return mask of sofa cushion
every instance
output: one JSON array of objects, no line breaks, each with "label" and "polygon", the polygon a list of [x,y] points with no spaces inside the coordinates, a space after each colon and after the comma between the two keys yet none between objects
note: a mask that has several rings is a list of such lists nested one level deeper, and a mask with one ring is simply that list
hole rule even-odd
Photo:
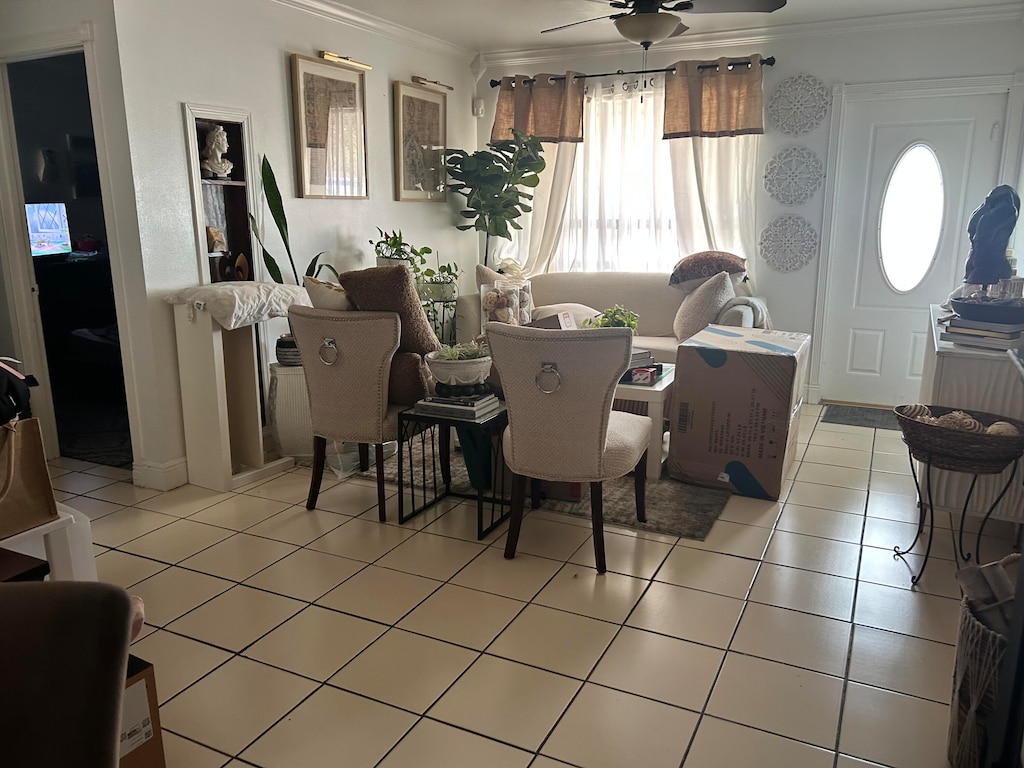
[{"label": "sofa cushion", "polygon": [[531,321],[536,321],[559,314],[562,312],[569,312],[574,318],[577,328],[583,328],[585,321],[594,317],[600,313],[600,311],[586,305],[574,303],[561,303],[536,307],[531,314]]},{"label": "sofa cushion", "polygon": [[646,349],[650,350],[656,362],[665,363],[676,363],[677,349],[680,342],[675,337],[651,336],[634,336],[633,343],[634,348]]},{"label": "sofa cushion", "polygon": [[440,344],[424,312],[414,284],[411,272],[404,266],[378,267],[342,273],[339,278],[340,283],[346,288],[349,298],[358,310],[369,311],[390,311],[399,314],[401,321],[401,336],[398,352],[412,352],[422,355],[440,348]]},{"label": "sofa cushion", "polygon": [[683,341],[715,321],[719,314],[728,302],[736,297],[729,273],[723,271],[705,282],[684,299],[677,312],[673,327],[677,341]]}]

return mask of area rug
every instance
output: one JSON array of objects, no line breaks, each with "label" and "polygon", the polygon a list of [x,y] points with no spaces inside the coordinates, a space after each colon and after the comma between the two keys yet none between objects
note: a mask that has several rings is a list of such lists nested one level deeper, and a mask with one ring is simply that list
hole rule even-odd
[{"label": "area rug", "polygon": [[[674,480],[664,475],[658,481],[648,479],[646,486],[646,521],[642,523],[636,520],[634,481],[632,474],[603,483],[603,516],[606,524],[704,541],[732,494],[728,491],[691,485]],[[542,498],[540,510],[591,519],[589,484],[584,487],[581,500],[577,502]],[[451,462],[452,490],[461,493],[474,494],[462,452],[454,450]],[[416,485],[422,486],[423,450],[418,439],[413,440],[413,460],[416,470]],[[397,469],[396,456],[384,461],[384,474],[386,482],[397,483]],[[430,466],[432,444],[426,441],[428,473]],[[362,477],[375,478],[375,469],[371,466],[368,472],[359,473]],[[408,471],[408,445],[403,445],[407,475]]]},{"label": "area rug", "polygon": [[826,423],[830,423],[899,431],[900,427],[891,409],[876,408],[840,405],[826,405],[820,420]]}]

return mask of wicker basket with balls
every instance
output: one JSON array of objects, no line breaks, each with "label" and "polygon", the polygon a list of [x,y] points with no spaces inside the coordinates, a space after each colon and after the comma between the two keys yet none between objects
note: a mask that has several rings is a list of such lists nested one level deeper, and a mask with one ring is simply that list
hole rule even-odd
[{"label": "wicker basket with balls", "polygon": [[893,409],[912,457],[936,468],[978,474],[997,474],[1024,453],[1024,422],[1011,418],[983,412],[968,412],[958,409],[932,405],[911,404],[897,406]]}]

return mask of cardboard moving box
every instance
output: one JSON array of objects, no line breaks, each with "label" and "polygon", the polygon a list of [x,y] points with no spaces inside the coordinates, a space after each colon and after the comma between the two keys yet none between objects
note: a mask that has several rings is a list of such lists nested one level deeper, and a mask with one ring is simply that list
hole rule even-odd
[{"label": "cardboard moving box", "polygon": [[678,346],[668,471],[671,478],[726,489],[742,495],[777,500],[785,477],[795,455],[798,417],[807,378],[810,338],[808,334],[711,325]]},{"label": "cardboard moving box", "polygon": [[165,761],[153,664],[129,654],[125,691],[122,703],[122,713],[119,768],[165,768]]}]

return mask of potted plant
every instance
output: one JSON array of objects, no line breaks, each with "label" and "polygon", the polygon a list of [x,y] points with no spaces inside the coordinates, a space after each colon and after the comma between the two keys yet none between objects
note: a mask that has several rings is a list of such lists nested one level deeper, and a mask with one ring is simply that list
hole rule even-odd
[{"label": "potted plant", "polygon": [[[302,285],[290,248],[290,242],[288,224],[283,205],[283,199],[278,186],[274,172],[268,159],[264,156],[261,163],[261,179],[265,198],[269,209],[285,248],[296,285]],[[281,271],[274,257],[269,253],[264,244],[260,232],[260,225],[251,212],[249,218],[251,230],[261,248],[264,262],[271,277],[277,283],[284,283]],[[308,263],[304,276],[316,277],[322,269],[326,269],[338,279],[338,273],[332,265],[318,262],[325,252],[320,252]]]},{"label": "potted plant", "polygon": [[487,379],[491,368],[491,359],[489,347],[485,344],[471,342],[444,346],[440,349],[426,354],[425,361],[436,383],[452,386],[457,384],[463,386],[481,384]]},{"label": "potted plant", "polygon": [[425,255],[433,252],[430,248],[424,247],[419,250],[418,255],[412,262],[412,268],[416,280],[418,294],[423,302],[444,301],[451,301],[457,297],[457,281],[461,270],[457,263],[440,264],[439,255],[435,255],[436,269],[425,266],[427,262]]},{"label": "potted plant", "polygon": [[633,335],[637,335],[638,319],[638,314],[619,305],[613,307],[605,310],[593,318],[588,319],[584,321],[584,328],[615,327],[629,327],[632,331]]},{"label": "potted plant", "polygon": [[533,210],[527,202],[534,197],[520,188],[535,188],[539,183],[539,173],[546,167],[540,140],[513,128],[513,139],[489,143],[489,149],[470,153],[460,149],[448,150],[445,163],[448,176],[454,181],[446,187],[466,197],[466,208],[459,213],[462,217],[474,220],[472,224],[458,225],[458,229],[485,232],[484,266],[488,263],[490,237],[495,236],[511,239],[511,229],[523,229],[516,220],[523,213]]},{"label": "potted plant", "polygon": [[367,241],[373,246],[376,256],[376,266],[381,267],[402,264],[412,270],[414,260],[422,258],[422,254],[432,252],[429,248],[418,249],[405,241],[401,231],[388,232],[378,227],[379,238],[375,241],[371,240]]}]

